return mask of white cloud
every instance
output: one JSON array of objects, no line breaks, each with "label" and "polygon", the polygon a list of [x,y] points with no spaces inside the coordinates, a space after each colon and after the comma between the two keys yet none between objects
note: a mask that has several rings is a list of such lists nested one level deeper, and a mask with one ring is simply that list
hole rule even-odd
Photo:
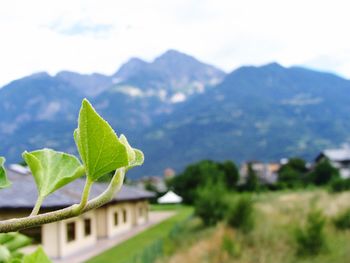
[{"label": "white cloud", "polygon": [[63,0],[57,1],[35,0],[27,1],[14,0],[0,2],[0,32],[1,36],[0,55],[0,86],[14,79],[39,71],[48,71],[52,74],[64,69],[85,73],[96,72],[111,74],[124,62],[129,58],[135,56],[150,60],[166,50],[172,48],[188,53],[202,60],[213,64],[229,71],[243,64],[260,64],[276,61],[286,66],[299,64],[331,71],[350,77],[350,37],[347,33],[350,19],[347,12],[350,6],[349,1],[337,0],[329,1],[317,0],[288,0],[284,1],[274,0],[166,0],[131,0],[127,1],[111,0]]}]

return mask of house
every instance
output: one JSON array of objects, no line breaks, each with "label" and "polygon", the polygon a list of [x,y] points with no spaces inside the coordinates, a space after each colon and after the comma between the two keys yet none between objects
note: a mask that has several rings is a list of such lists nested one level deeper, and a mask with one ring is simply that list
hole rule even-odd
[{"label": "house", "polygon": [[241,174],[240,182],[241,184],[245,182],[248,176],[248,166],[250,165],[257,176],[261,184],[272,184],[276,182],[278,177],[278,171],[280,167],[280,163],[265,163],[257,161],[251,161],[249,162],[243,163],[240,168],[240,176]]},{"label": "house", "polygon": [[[117,196],[109,203],[101,207],[86,213],[78,217],[48,224],[38,227],[24,230],[23,233],[33,237],[37,243],[41,243],[46,253],[52,258],[62,258],[94,246],[99,239],[106,239],[111,238],[131,230],[134,226],[144,224],[148,221],[148,199],[153,197],[155,194],[139,189],[123,185]],[[33,177],[29,174],[24,174],[10,168],[8,171],[8,177],[13,183],[11,187],[0,191],[0,220],[28,216],[34,206],[37,196],[36,188]],[[49,196],[44,202],[40,211],[42,213],[66,207],[80,202],[80,197],[86,180],[78,179]],[[107,188],[107,184],[97,184],[96,182],[91,190],[90,198],[95,197],[101,193]]]},{"label": "house", "polygon": [[344,179],[349,178],[350,178],[350,148],[346,147],[347,148],[333,149],[329,149],[322,151],[316,158],[314,163],[318,163],[324,160],[328,160],[332,165],[334,167],[338,169],[339,169],[340,176]]}]

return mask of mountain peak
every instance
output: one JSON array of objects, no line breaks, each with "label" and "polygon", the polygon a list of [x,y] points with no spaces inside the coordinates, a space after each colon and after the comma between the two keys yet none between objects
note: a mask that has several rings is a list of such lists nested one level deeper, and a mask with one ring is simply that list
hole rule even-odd
[{"label": "mountain peak", "polygon": [[25,77],[23,78],[28,78],[35,79],[44,78],[51,77],[47,72],[43,71],[39,72],[29,75],[31,76]]},{"label": "mountain peak", "polygon": [[130,58],[127,62],[123,64],[120,68],[114,75],[116,77],[122,79],[126,79],[136,73],[140,70],[148,65],[149,63],[141,59],[134,57],[132,58]]},{"label": "mountain peak", "polygon": [[273,62],[266,64],[260,67],[262,68],[277,69],[285,68],[282,66],[282,65],[276,62]]},{"label": "mountain peak", "polygon": [[168,50],[164,53],[158,57],[153,61],[154,64],[173,63],[184,63],[194,61],[199,62],[198,60],[191,56],[173,49],[169,49],[171,50]]}]

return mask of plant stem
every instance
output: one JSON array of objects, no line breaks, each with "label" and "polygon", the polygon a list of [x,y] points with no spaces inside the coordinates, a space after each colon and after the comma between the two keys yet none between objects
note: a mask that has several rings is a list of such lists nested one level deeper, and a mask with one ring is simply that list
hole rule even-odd
[{"label": "plant stem", "polygon": [[88,201],[88,199],[93,182],[89,177],[86,177],[86,180],[82,195],[80,204],[79,205],[77,208],[79,210],[76,212],[80,212],[86,205]]},{"label": "plant stem", "polygon": [[34,216],[38,214],[44,198],[42,196],[38,195],[38,197],[34,207],[30,215],[30,216]]},{"label": "plant stem", "polygon": [[83,209],[79,209],[80,204],[76,204],[66,208],[55,211],[23,218],[17,218],[8,220],[0,221],[0,233],[4,233],[8,232],[21,230],[27,228],[39,226],[43,224],[50,223],[74,217],[91,210],[99,207],[107,203],[112,200],[112,199],[122,186],[125,174],[125,168],[119,168],[115,173],[109,185],[105,191],[97,197],[87,202],[85,207]]}]

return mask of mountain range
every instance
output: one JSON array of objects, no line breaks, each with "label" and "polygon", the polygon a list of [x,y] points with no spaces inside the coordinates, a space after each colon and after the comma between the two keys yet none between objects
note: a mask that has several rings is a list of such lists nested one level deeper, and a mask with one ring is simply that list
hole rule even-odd
[{"label": "mountain range", "polygon": [[350,112],[350,81],[333,74],[296,67],[287,68],[275,63],[258,67],[248,66],[241,67],[228,74],[217,68],[199,61],[193,57],[174,50],[169,50],[150,63],[134,57],[120,67],[116,73],[109,76],[97,73],[85,75],[67,71],[62,71],[53,76],[44,72],[31,75],[14,81],[0,89],[0,155],[5,156],[9,162],[20,162],[22,151],[48,147],[76,154],[72,133],[77,124],[76,120],[82,98],[87,97],[103,117],[110,122],[117,132],[126,134],[132,145],[143,150],[146,158],[145,164],[133,172],[130,176],[160,175],[164,169],[170,167],[180,172],[187,164],[202,159],[211,159],[218,160],[231,159],[237,162],[248,160],[277,161],[283,157],[299,156],[311,161],[318,152],[326,148],[337,147],[350,140],[350,123],[348,119]]}]

